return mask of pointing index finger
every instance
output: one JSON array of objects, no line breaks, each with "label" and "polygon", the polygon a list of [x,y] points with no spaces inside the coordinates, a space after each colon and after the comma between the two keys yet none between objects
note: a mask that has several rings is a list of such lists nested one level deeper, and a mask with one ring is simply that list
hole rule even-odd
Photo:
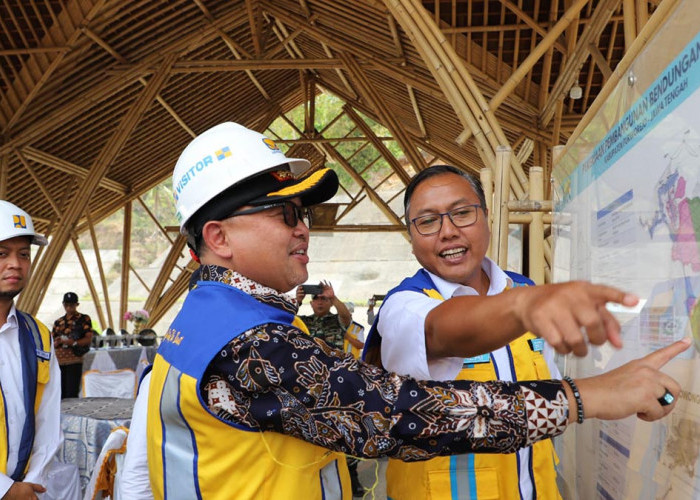
[{"label": "pointing index finger", "polygon": [[635,294],[629,293],[619,289],[605,285],[594,285],[595,289],[594,296],[604,302],[612,302],[627,307],[633,307],[637,305],[639,301],[639,297]]},{"label": "pointing index finger", "polygon": [[657,350],[647,355],[643,359],[656,369],[663,367],[666,363],[679,354],[685,351],[691,345],[692,341],[690,337],[686,337],[665,347]]}]

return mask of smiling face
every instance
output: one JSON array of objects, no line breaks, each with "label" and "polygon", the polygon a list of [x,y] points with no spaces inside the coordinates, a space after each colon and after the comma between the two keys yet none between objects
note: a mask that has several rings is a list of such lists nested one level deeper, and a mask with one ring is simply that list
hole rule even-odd
[{"label": "smiling face", "polygon": [[[285,224],[282,206],[263,211],[229,218],[219,222],[226,235],[226,246],[229,253],[222,259],[213,259],[209,251],[203,254],[202,263],[218,264],[230,268],[259,283],[285,293],[308,279],[307,265],[309,260],[307,253],[309,236],[309,229],[300,219],[293,228]],[[294,199],[294,203],[298,205],[300,200]]]},{"label": "smiling face", "polygon": [[23,290],[29,277],[29,271],[31,262],[30,239],[24,236],[19,236],[8,240],[0,241],[0,299],[11,300]]},{"label": "smiling face", "polygon": [[[413,252],[420,264],[430,272],[448,281],[473,287],[481,294],[485,294],[488,289],[488,278],[481,268],[489,244],[490,236],[486,212],[481,208],[477,208],[477,221],[472,225],[460,228],[455,226],[446,215],[443,219],[441,229],[436,233],[428,235],[420,235],[412,223],[409,227],[409,231]],[[466,205],[480,204],[479,197],[469,182],[461,176],[449,172],[428,177],[417,185],[411,196],[407,221],[419,216],[431,214],[444,213]]]}]

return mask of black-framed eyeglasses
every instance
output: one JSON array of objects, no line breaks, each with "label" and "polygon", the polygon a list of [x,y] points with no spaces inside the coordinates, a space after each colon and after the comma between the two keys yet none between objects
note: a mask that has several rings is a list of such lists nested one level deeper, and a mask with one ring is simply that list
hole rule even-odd
[{"label": "black-framed eyeglasses", "polygon": [[281,207],[284,220],[286,225],[293,228],[296,227],[300,219],[308,228],[311,228],[312,222],[312,212],[310,208],[306,207],[300,207],[289,200],[257,206],[252,208],[236,211],[225,218],[243,215],[247,215],[256,213],[275,208]]},{"label": "black-framed eyeglasses", "polygon": [[479,204],[472,204],[458,207],[454,209],[444,213],[427,214],[414,218],[410,221],[415,227],[419,234],[424,235],[429,235],[434,234],[440,231],[443,223],[443,217],[448,216],[451,222],[457,227],[466,227],[472,225],[477,221],[478,215],[478,209],[482,206]]}]

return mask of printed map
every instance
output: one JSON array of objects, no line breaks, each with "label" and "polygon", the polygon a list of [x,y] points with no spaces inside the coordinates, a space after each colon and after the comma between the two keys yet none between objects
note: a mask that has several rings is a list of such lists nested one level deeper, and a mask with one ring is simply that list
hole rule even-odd
[{"label": "printed map", "polygon": [[700,35],[696,35],[640,95],[630,95],[628,109],[618,121],[604,124],[608,133],[579,157],[571,168],[554,171],[556,211],[553,280],[583,279],[608,284],[636,293],[641,299],[636,309],[610,307],[622,325],[623,350],[601,347],[585,358],[566,358],[564,371],[574,376],[586,376],[609,370],[689,335],[694,337],[696,348],[676,357],[663,370],[678,380],[682,388],[674,413],[658,422],[649,423],[633,418],[610,422],[588,421],[576,428],[574,437],[565,437],[557,443],[565,486],[561,491],[565,499],[643,499],[694,500],[700,497]]}]

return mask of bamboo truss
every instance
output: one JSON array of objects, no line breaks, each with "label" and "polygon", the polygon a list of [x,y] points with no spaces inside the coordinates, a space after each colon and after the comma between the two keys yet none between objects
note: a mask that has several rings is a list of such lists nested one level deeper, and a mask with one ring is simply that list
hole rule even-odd
[{"label": "bamboo truss", "polygon": [[[502,263],[508,223],[528,224],[530,274],[548,281],[551,249],[544,237],[549,221],[551,148],[577,135],[637,54],[678,1],[590,0],[519,2],[512,0],[355,0],[208,0],[148,2],[143,0],[68,0],[29,10],[10,0],[1,0],[3,46],[0,55],[0,198],[15,202],[32,215],[40,231],[49,235],[52,245],[39,251],[33,264],[33,279],[18,301],[21,308],[36,313],[66,247],[74,246],[102,326],[116,326],[126,307],[130,274],[149,292],[145,304],[154,318],[163,316],[186,289],[193,264],[184,265],[184,240],[173,235],[142,196],[168,178],[180,151],[190,139],[220,121],[233,120],[263,132],[278,118],[293,122],[288,115],[297,106],[304,105],[303,123],[293,123],[297,138],[282,137],[280,142],[312,156],[316,166],[333,160],[360,192],[341,187],[350,199],[326,231],[404,231],[404,220],[391,208],[414,173],[435,162],[450,163],[482,176],[497,239],[491,249]],[[135,200],[146,212],[156,232],[172,245],[155,280],[139,273],[127,255],[119,267],[122,280],[117,310],[110,308],[109,281],[94,227]],[[349,125],[353,133],[335,134],[331,125],[315,131],[319,113],[315,100],[321,91],[342,100],[341,111],[330,123]],[[348,214],[368,198],[385,217],[384,223],[346,224]],[[90,276],[77,242],[82,235],[90,237],[100,276]],[[568,90],[577,77],[583,89],[583,99],[568,100]],[[389,165],[378,177],[372,177],[375,164]],[[362,155],[373,157],[370,165],[355,165]],[[351,140],[358,145],[353,154],[342,153]],[[400,155],[392,154],[387,141],[398,144]],[[384,187],[398,180],[396,192],[385,192]],[[122,247],[134,246],[125,232]],[[385,128],[377,134],[371,120]]]}]

